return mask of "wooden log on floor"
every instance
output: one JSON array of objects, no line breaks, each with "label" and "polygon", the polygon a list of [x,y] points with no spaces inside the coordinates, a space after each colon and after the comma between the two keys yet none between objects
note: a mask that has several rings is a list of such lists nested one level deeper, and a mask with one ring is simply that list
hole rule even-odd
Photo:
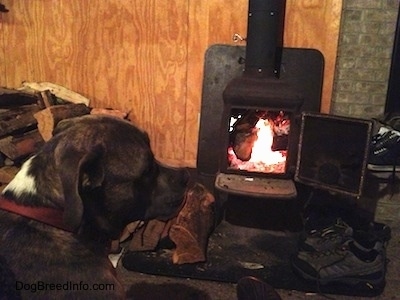
[{"label": "wooden log on floor", "polygon": [[33,153],[39,150],[44,143],[44,141],[38,130],[32,130],[20,136],[9,136],[4,138],[0,140],[0,151],[6,156],[13,161],[21,159],[28,156]]},{"label": "wooden log on floor", "polygon": [[162,237],[162,235],[165,231],[165,226],[166,228],[168,222],[161,221],[153,219],[147,222],[144,226],[140,228],[134,233],[131,241],[129,245],[129,251],[151,251],[156,249],[158,244]]},{"label": "wooden log on floor", "polygon": [[37,126],[40,133],[45,141],[48,141],[53,135],[53,131],[57,124],[62,120],[70,118],[84,115],[89,114],[91,109],[84,104],[68,104],[64,105],[59,105],[51,106],[36,113],[35,113],[34,117],[37,121]]},{"label": "wooden log on floor", "polygon": [[215,221],[214,205],[215,201],[214,196],[202,185],[197,183],[187,191],[185,200],[185,204],[172,225],[169,231],[169,237],[176,244],[172,257],[173,264],[182,264],[202,262],[206,261],[207,247],[208,239],[212,231]]}]

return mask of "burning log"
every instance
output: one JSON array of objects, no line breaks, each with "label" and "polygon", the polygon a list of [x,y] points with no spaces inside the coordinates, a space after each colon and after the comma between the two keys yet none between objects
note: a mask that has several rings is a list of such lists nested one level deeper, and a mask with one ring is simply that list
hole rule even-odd
[{"label": "burning log", "polygon": [[45,141],[48,141],[52,137],[52,133],[54,129],[59,122],[64,119],[75,117],[87,114],[89,114],[91,109],[84,104],[68,104],[62,105],[51,106],[35,113],[34,117],[37,121],[37,126],[40,133]]},{"label": "burning log", "polygon": [[237,120],[233,125],[233,129],[231,133],[231,142],[233,145],[233,149],[235,153],[236,157],[243,161],[247,161],[251,159],[252,150],[255,142],[257,139],[257,130],[255,127],[259,119],[263,116],[264,112],[257,111],[253,110],[246,110],[241,118],[238,116]]},{"label": "burning log", "polygon": [[228,168],[238,170],[242,170],[269,173],[285,173],[286,159],[289,140],[290,122],[289,115],[281,111],[245,110],[237,110],[232,113],[230,121],[231,121],[230,138],[230,143],[227,149],[227,154]]},{"label": "burning log", "polygon": [[236,157],[243,161],[247,161],[251,159],[252,150],[257,139],[257,132],[254,127],[249,130],[250,131],[236,133],[233,149],[236,155]]}]

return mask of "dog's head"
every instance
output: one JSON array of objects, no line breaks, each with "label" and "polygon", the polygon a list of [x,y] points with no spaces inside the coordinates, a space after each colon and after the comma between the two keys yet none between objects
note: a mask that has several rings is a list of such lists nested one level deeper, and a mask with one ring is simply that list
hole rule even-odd
[{"label": "dog's head", "polygon": [[177,199],[183,199],[184,195],[189,179],[189,174],[185,169],[179,168],[172,168],[158,163],[158,173],[155,188],[151,189],[150,204],[145,212],[144,219],[147,220],[151,219],[168,220],[178,213],[183,205],[182,201],[177,201]]},{"label": "dog's head", "polygon": [[130,122],[112,117],[88,115],[59,122],[52,139],[48,141],[40,151],[23,165],[22,169],[4,191],[7,196],[15,199],[19,203],[38,206],[54,206],[64,209],[64,223],[75,231],[90,231],[107,238],[116,239],[128,222],[153,218],[167,218],[177,213],[183,200],[188,179],[186,171],[182,169],[174,169],[162,166],[155,161],[147,134],[136,127]]}]

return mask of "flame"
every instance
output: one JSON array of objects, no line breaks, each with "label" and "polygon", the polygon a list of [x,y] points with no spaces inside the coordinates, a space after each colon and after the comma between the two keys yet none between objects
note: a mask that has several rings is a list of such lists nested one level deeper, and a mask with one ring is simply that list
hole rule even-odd
[{"label": "flame", "polygon": [[255,127],[257,131],[257,139],[254,143],[250,160],[248,161],[243,161],[236,157],[236,155],[232,147],[228,147],[228,159],[230,162],[230,168],[235,169],[250,171],[269,173],[285,173],[286,157],[286,151],[273,151],[272,148],[274,133],[271,124],[268,119],[259,119]]},{"label": "flame", "polygon": [[281,151],[272,151],[271,149],[273,142],[273,131],[269,121],[264,119],[260,119],[255,126],[258,130],[257,135],[257,139],[252,149],[252,153],[251,158],[249,161],[255,163],[263,163],[268,165],[275,164],[286,161],[286,158]]}]

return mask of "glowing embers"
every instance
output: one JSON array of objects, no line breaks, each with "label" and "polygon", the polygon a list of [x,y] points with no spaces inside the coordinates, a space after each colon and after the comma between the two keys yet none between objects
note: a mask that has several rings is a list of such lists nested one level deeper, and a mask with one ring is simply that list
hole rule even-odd
[{"label": "glowing embers", "polygon": [[286,161],[290,128],[290,114],[282,111],[248,110],[242,109],[234,109],[231,115],[229,133],[229,143],[227,151],[228,169],[233,170],[242,170],[252,172],[283,174],[286,172]]}]

